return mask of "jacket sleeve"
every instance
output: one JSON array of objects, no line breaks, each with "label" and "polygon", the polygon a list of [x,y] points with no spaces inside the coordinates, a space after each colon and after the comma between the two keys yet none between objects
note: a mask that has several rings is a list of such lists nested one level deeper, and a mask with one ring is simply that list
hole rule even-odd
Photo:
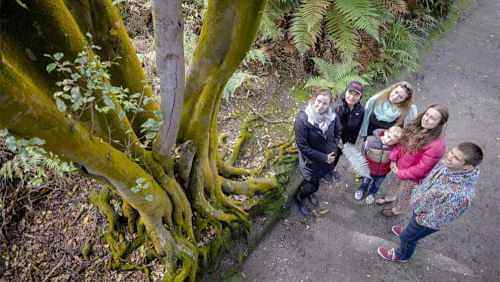
[{"label": "jacket sleeve", "polygon": [[444,154],[445,148],[445,144],[441,141],[437,142],[425,149],[422,156],[416,165],[409,167],[405,169],[398,169],[397,175],[400,179],[405,180],[420,180],[424,178],[432,169],[439,161]]},{"label": "jacket sleeve", "polygon": [[335,120],[335,126],[334,135],[334,139],[333,137],[334,143],[333,148],[335,148],[335,150],[331,150],[334,151],[336,151],[336,149],[339,145],[342,133],[343,127],[339,118],[337,117]]},{"label": "jacket sleeve", "polygon": [[361,126],[359,135],[366,138],[369,125],[370,114],[371,115],[372,114],[374,105],[376,100],[379,96],[380,95],[375,95],[371,97],[370,97],[366,103],[365,105],[365,109],[363,119],[362,125]]},{"label": "jacket sleeve", "polygon": [[402,146],[399,144],[392,149],[389,155],[389,159],[392,161],[396,161],[400,158],[401,150]]},{"label": "jacket sleeve", "polygon": [[296,141],[297,146],[301,153],[309,159],[313,161],[326,163],[328,159],[327,154],[326,154],[315,149],[310,146],[307,140],[307,134],[305,125],[303,120],[297,118],[295,122],[294,128]]}]

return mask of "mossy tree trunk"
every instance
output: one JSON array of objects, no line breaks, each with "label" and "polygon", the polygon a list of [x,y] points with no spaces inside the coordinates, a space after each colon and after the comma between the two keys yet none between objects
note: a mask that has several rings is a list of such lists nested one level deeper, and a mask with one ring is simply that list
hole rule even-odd
[{"label": "mossy tree trunk", "polygon": [[[217,118],[224,86],[243,58],[255,37],[265,0],[221,0],[209,1],[199,42],[185,86],[185,99],[180,124],[174,123],[180,128],[177,143],[187,144],[180,168],[176,175],[184,176],[177,180],[168,163],[168,150],[159,149],[164,141],[160,137],[159,146],[152,151],[140,146],[140,125],[149,118],[155,117],[150,113],[161,108],[158,104],[148,104],[148,110],[135,116],[124,116],[120,106],[115,100],[115,109],[105,113],[84,112],[80,117],[58,110],[52,96],[56,89],[55,82],[63,79],[60,75],[46,72],[45,67],[50,63],[44,55],[62,52],[67,60],[73,60],[81,50],[90,50],[87,33],[91,34],[95,44],[103,49],[91,51],[91,56],[99,55],[104,60],[121,59],[111,69],[110,83],[128,88],[131,93],[139,92],[148,97],[153,96],[152,88],[146,78],[118,11],[111,0],[23,0],[27,8],[23,8],[15,1],[2,1],[0,9],[2,24],[0,34],[0,128],[6,128],[15,135],[25,138],[39,137],[46,141],[46,148],[68,160],[75,162],[91,175],[109,184],[115,196],[121,197],[124,217],[128,220],[128,231],[119,226],[116,213],[110,203],[110,194],[106,191],[92,194],[91,199],[108,218],[108,230],[105,237],[113,254],[111,268],[132,270],[135,266],[123,264],[124,257],[145,242],[151,242],[157,254],[165,264],[165,281],[195,280],[199,261],[209,261],[220,249],[223,235],[249,226],[250,221],[246,212],[225,195],[223,191],[266,191],[277,185],[276,179],[250,179],[247,183],[227,179],[219,172],[239,171],[219,160],[217,138]],[[145,181],[149,187],[134,192],[138,179]],[[127,242],[123,232],[136,232],[135,241]],[[207,242],[201,242],[208,233],[216,235]],[[170,89],[173,95],[182,92],[182,87]],[[167,40],[160,33],[156,39]]]}]

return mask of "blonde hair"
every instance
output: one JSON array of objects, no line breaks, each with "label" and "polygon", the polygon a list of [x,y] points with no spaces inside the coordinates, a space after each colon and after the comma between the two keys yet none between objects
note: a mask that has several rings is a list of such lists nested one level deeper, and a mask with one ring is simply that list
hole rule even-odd
[{"label": "blonde hair", "polygon": [[395,139],[400,139],[402,138],[404,133],[403,129],[399,126],[392,126],[386,131],[389,133],[393,135]]},{"label": "blonde hair", "polygon": [[413,103],[413,97],[414,91],[412,86],[409,82],[405,81],[399,81],[380,91],[375,95],[380,95],[375,102],[376,105],[379,105],[383,103],[388,100],[391,93],[395,88],[400,87],[404,88],[407,94],[407,98],[400,103],[394,105],[400,109],[400,115],[396,121],[396,125],[403,125],[407,114],[410,110]]}]

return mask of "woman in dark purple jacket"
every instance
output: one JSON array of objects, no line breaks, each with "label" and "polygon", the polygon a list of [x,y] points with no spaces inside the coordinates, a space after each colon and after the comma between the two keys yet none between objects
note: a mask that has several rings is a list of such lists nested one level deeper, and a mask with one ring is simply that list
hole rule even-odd
[{"label": "woman in dark purple jacket", "polygon": [[315,206],[318,202],[312,198],[313,194],[318,190],[320,178],[332,171],[337,147],[340,138],[341,130],[340,122],[331,106],[333,98],[328,90],[319,91],[307,104],[305,108],[300,111],[295,121],[294,129],[299,155],[299,168],[305,180],[296,196],[297,204],[300,212],[304,215],[310,214],[310,210],[305,205],[304,199],[309,199]]}]

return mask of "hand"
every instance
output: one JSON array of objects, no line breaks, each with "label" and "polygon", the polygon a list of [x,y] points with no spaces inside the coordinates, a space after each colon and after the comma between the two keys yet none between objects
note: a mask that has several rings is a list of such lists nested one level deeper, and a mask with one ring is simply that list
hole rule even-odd
[{"label": "hand", "polygon": [[395,162],[391,162],[390,166],[393,173],[397,174],[398,170],[397,166]]},{"label": "hand", "polygon": [[335,152],[331,152],[333,153],[328,154],[327,158],[327,162],[328,164],[332,164],[334,161],[336,157]]}]

